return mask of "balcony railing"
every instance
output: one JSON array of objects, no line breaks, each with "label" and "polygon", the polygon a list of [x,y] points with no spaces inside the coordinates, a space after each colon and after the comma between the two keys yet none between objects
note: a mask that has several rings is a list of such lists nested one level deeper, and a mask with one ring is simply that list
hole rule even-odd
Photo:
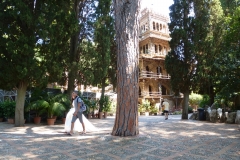
[{"label": "balcony railing", "polygon": [[164,75],[160,73],[161,74],[157,74],[153,72],[149,71],[141,71],[140,74],[139,78],[147,78],[162,79],[170,79],[171,78],[170,75]]},{"label": "balcony railing", "polygon": [[138,95],[141,97],[160,97],[165,96],[163,97],[168,96],[173,96],[173,94],[169,94],[165,95],[165,93],[163,96],[162,92],[142,92]]}]

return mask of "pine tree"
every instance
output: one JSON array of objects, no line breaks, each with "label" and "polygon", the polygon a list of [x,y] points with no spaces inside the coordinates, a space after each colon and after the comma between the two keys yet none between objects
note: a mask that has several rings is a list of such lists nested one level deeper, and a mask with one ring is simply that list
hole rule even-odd
[{"label": "pine tree", "polygon": [[115,18],[116,41],[117,47],[117,107],[116,116],[114,126],[112,131],[112,135],[119,136],[133,136],[139,134],[138,121],[138,69],[139,35],[139,10],[140,0],[114,0]]}]

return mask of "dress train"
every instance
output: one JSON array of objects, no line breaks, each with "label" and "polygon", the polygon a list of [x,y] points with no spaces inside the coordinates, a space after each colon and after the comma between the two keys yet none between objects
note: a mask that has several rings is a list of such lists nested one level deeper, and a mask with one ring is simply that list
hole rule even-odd
[{"label": "dress train", "polygon": [[[65,132],[70,132],[71,128],[71,122],[73,115],[74,111],[75,113],[75,108],[71,108],[69,112],[67,114],[65,124],[65,129],[64,127]],[[83,115],[82,115],[84,126],[85,124],[85,131],[88,132],[99,131],[99,129],[98,129]],[[83,130],[82,125],[79,120],[80,119],[77,119],[74,124],[74,128],[73,131],[76,132],[82,132]]]}]

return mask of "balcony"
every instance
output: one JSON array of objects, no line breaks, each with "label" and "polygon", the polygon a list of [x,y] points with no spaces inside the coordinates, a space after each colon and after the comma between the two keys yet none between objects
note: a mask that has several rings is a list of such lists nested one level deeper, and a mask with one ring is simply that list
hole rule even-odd
[{"label": "balcony", "polygon": [[142,58],[146,58],[149,59],[147,58],[159,60],[164,60],[166,56],[166,54],[158,53],[150,52],[149,54],[147,50],[147,53],[144,54],[142,51],[139,58],[141,59]]},{"label": "balcony", "polygon": [[139,94],[139,98],[144,98],[142,97],[147,98],[160,98],[160,97],[164,98],[168,98],[173,97],[173,94],[163,95],[162,92],[142,92]]},{"label": "balcony", "polygon": [[150,71],[141,71],[139,77],[139,79],[168,79],[172,78],[168,75],[164,75],[160,73],[160,74],[155,73]]}]

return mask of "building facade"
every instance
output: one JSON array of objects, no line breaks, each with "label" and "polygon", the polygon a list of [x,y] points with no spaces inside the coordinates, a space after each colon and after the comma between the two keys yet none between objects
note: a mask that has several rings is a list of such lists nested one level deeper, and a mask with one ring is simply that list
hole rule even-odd
[{"label": "building facade", "polygon": [[165,57],[170,49],[169,44],[170,39],[168,26],[169,20],[168,16],[164,16],[146,8],[146,9],[142,10],[141,14],[140,23],[140,39],[139,46],[140,50],[139,61],[139,103],[146,99],[150,101],[151,105],[157,107],[161,104],[163,100],[167,100],[169,102],[171,110],[175,109],[178,100],[175,96],[174,98],[174,94],[171,90],[170,83],[170,76],[167,72],[164,65],[165,61]]}]

